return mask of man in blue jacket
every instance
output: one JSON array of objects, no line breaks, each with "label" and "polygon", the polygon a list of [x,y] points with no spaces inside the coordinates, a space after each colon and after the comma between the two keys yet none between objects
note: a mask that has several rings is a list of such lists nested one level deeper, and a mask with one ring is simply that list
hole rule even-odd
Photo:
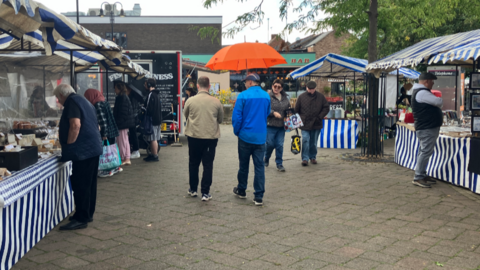
[{"label": "man in blue jacket", "polygon": [[239,169],[238,174],[238,186],[233,188],[233,192],[241,198],[245,200],[248,180],[250,157],[252,157],[255,169],[254,184],[254,200],[255,205],[259,206],[263,205],[263,197],[265,190],[265,172],[264,161],[265,147],[267,132],[267,118],[270,113],[270,98],[267,92],[257,85],[261,78],[256,74],[249,74],[245,80],[245,85],[247,89],[238,95],[235,105],[232,117],[232,121],[234,129],[234,133],[238,138]]}]

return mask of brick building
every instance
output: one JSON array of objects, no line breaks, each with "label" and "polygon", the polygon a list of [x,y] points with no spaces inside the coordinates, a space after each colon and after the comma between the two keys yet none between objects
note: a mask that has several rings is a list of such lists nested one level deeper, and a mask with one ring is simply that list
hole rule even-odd
[{"label": "brick building", "polygon": [[[335,31],[328,31],[323,33],[315,35],[311,35],[302,39],[298,39],[292,43],[286,42],[277,35],[275,34],[271,36],[271,39],[268,44],[280,52],[288,54],[289,53],[300,53],[302,52],[315,53],[315,60],[329,53],[341,54],[342,50],[342,47],[346,45],[346,40],[349,36],[348,34],[337,37],[335,35]],[[317,90],[323,93],[324,86],[332,87],[332,93],[340,92],[345,86],[343,82],[336,82],[333,80],[317,79]]]},{"label": "brick building", "polygon": [[[208,26],[216,28],[221,32],[222,28],[222,16],[135,16],[117,17],[116,15],[113,27],[114,40],[126,50],[181,50],[183,54],[213,54],[222,48],[221,43],[216,42],[212,43],[210,38],[202,39],[197,35],[197,30],[190,30],[194,27],[204,27]],[[80,24],[94,33],[106,39],[111,40],[112,32],[112,25],[110,22],[110,16],[100,17],[96,15],[94,16],[80,16]],[[66,16],[75,21],[76,17],[70,16]],[[218,36],[221,40],[221,35]]]}]

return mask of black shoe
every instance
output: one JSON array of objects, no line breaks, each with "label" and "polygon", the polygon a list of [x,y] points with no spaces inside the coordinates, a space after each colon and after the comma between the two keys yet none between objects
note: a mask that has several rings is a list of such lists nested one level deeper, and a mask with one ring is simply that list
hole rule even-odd
[{"label": "black shoe", "polygon": [[277,170],[281,172],[285,172],[286,171],[284,167],[282,166],[284,165],[278,165],[277,168]]},{"label": "black shoe", "polygon": [[308,161],[304,160],[303,160],[301,164],[303,165],[301,166],[308,166]]},{"label": "black shoe", "polygon": [[192,197],[197,197],[197,191],[193,191],[192,189],[189,189],[187,193]]},{"label": "black shoe", "polygon": [[[75,220],[74,216],[70,216],[69,219],[69,221],[71,221]],[[93,222],[93,218],[89,218],[88,223]]]},{"label": "black shoe", "polygon": [[149,156],[145,158],[144,157],[144,161],[149,162],[158,162],[159,160],[158,155],[156,156],[151,155]]},{"label": "black shoe", "polygon": [[67,224],[60,227],[59,230],[74,230],[87,228],[88,224],[89,223],[79,222],[75,220],[73,220]]},{"label": "black shoe", "polygon": [[242,191],[237,188],[239,187],[234,187],[233,189],[233,193],[237,195],[238,195],[238,197],[242,199],[246,199],[247,198],[246,193],[245,191]]},{"label": "black shoe", "polygon": [[254,202],[256,206],[262,206],[263,204],[263,200],[259,198],[254,198],[253,201]]},{"label": "black shoe", "polygon": [[430,184],[426,183],[428,182],[423,179],[419,180],[416,180],[412,181],[413,184],[420,187],[425,188],[431,188]]},{"label": "black shoe", "polygon": [[436,184],[437,182],[436,180],[430,177],[425,177],[427,178],[422,179],[426,181],[426,183],[431,185],[432,184]]},{"label": "black shoe", "polygon": [[269,165],[269,160],[264,159],[266,160],[264,160],[265,167],[268,167]]}]

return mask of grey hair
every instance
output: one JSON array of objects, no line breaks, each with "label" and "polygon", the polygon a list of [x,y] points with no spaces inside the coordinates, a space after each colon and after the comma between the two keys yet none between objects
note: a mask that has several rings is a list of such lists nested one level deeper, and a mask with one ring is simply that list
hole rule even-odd
[{"label": "grey hair", "polygon": [[64,97],[68,97],[71,94],[75,93],[75,91],[70,85],[66,84],[60,84],[54,89],[53,94],[56,96],[60,95]]}]

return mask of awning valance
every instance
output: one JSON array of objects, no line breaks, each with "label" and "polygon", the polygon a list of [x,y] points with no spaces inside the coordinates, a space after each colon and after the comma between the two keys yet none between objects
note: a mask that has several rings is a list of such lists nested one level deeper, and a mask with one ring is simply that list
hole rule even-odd
[{"label": "awning valance", "polygon": [[[290,73],[288,76],[294,79],[307,76],[323,77],[328,78],[337,78],[350,80],[354,79],[363,79],[363,76],[366,71],[365,68],[368,64],[367,60],[349,57],[330,53]],[[405,68],[399,68],[399,76],[411,79],[417,79],[420,73],[416,71]],[[394,75],[397,74],[396,70],[390,74]]]},{"label": "awning valance", "polygon": [[412,46],[382,59],[372,63],[367,66],[367,71],[373,73],[377,76],[382,72],[395,70],[400,67],[411,66],[416,66],[422,63],[426,63],[430,64],[439,62],[455,64],[470,64],[480,56],[480,29],[472,31],[424,40]]}]

